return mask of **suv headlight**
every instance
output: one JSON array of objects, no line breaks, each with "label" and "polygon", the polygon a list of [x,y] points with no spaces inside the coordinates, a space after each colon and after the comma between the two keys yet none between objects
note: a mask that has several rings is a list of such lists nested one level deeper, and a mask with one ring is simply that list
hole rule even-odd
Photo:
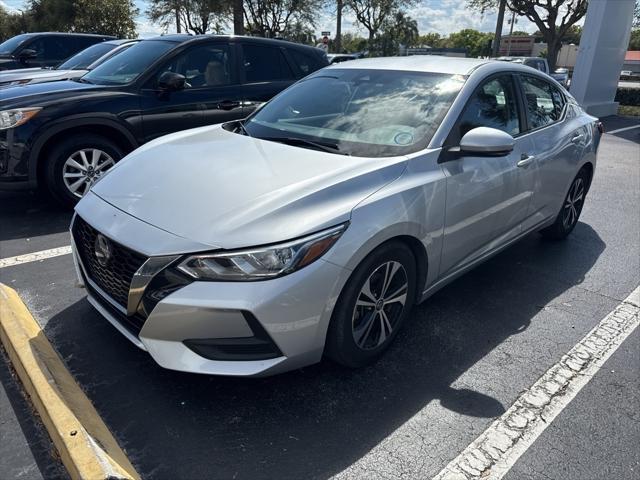
[{"label": "suv headlight", "polygon": [[41,109],[41,107],[35,107],[33,108],[13,109],[0,111],[0,130],[12,128],[22,125],[35,116]]},{"label": "suv headlight", "polygon": [[194,255],[189,257],[178,266],[179,270],[198,280],[223,281],[249,281],[262,280],[282,276],[302,268],[320,258],[340,237],[348,225],[343,224],[336,227],[289,242],[276,245],[230,252]]}]

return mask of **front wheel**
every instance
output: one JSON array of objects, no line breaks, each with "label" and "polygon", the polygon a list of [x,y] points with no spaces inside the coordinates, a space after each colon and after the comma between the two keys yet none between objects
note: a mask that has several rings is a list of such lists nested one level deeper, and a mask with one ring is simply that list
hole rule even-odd
[{"label": "front wheel", "polygon": [[120,160],[123,156],[123,152],[119,147],[109,140],[100,136],[88,134],[81,136],[75,136],[63,141],[53,149],[48,159],[46,167],[45,178],[48,189],[58,202],[67,206],[74,206],[97,180]]},{"label": "front wheel", "polygon": [[373,252],[356,268],[340,296],[334,310],[327,338],[327,355],[338,363],[353,368],[360,367],[372,362],[384,352],[393,341],[414,303],[416,284],[416,260],[410,249],[402,242],[391,242],[381,246]]},{"label": "front wheel", "polygon": [[586,170],[582,168],[573,181],[565,198],[562,208],[555,221],[552,225],[540,231],[540,234],[547,238],[558,240],[566,238],[573,230],[577,223],[583,207],[588,185],[589,176]]}]

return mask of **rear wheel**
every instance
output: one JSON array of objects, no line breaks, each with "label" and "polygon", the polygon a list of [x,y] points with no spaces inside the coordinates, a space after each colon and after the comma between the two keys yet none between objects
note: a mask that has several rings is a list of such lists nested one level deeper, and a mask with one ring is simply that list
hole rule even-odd
[{"label": "rear wheel", "polygon": [[407,246],[400,242],[391,242],[383,245],[369,255],[356,269],[347,283],[336,305],[327,337],[327,355],[340,364],[351,367],[360,367],[372,362],[384,352],[393,341],[414,303],[416,283],[416,272],[415,257]]},{"label": "rear wheel", "polygon": [[111,141],[103,137],[92,134],[72,137],[58,144],[52,151],[48,159],[46,167],[46,182],[48,189],[57,201],[67,206],[74,206],[97,180],[120,160],[123,156],[122,150]]},{"label": "rear wheel", "polygon": [[540,234],[547,238],[558,240],[566,238],[576,226],[584,204],[589,179],[589,175],[586,169],[581,169],[573,181],[565,198],[562,208],[555,221],[552,225],[540,231]]}]

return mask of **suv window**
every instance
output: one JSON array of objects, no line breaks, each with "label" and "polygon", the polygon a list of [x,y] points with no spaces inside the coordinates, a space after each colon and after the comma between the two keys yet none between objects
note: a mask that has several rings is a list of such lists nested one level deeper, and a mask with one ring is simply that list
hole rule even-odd
[{"label": "suv window", "polygon": [[245,77],[247,83],[294,79],[294,76],[280,48],[269,46],[250,44],[245,44],[241,47],[243,48]]},{"label": "suv window", "polygon": [[75,53],[77,50],[74,39],[70,37],[58,36],[42,36],[35,39],[24,46],[24,48],[36,51],[36,58],[40,60],[54,61],[56,60],[60,61],[66,59]]},{"label": "suv window", "polygon": [[295,49],[288,49],[288,51],[291,56],[293,60],[297,65],[303,74],[303,75],[307,75],[321,68],[320,62],[313,55],[299,51]]},{"label": "suv window", "polygon": [[156,76],[156,83],[161,74],[168,71],[178,73],[186,77],[187,88],[197,88],[228,85],[232,84],[232,71],[230,59],[229,48],[227,44],[216,43],[197,46],[189,49],[179,54],[175,57],[167,64],[159,70]]},{"label": "suv window", "polygon": [[502,75],[491,79],[479,87],[468,102],[458,122],[458,141],[470,130],[481,126],[499,129],[511,135],[517,135],[520,131],[520,124],[518,114],[514,83],[511,75]]},{"label": "suv window", "polygon": [[560,119],[564,105],[564,100],[562,94],[549,83],[541,79],[530,76],[522,76],[521,79],[524,92],[527,114],[531,128],[536,129],[554,123]]},{"label": "suv window", "polygon": [[544,60],[531,59],[525,61],[525,65],[529,66],[538,70],[541,71],[545,72],[545,67]]}]

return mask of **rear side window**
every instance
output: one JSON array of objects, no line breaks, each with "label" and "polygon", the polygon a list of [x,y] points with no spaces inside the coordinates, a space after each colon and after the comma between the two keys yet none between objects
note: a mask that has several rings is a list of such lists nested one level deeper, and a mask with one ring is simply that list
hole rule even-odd
[{"label": "rear side window", "polygon": [[562,95],[557,89],[547,82],[541,79],[530,76],[521,76],[524,93],[527,115],[532,129],[540,128],[553,123],[560,119],[564,105],[564,100]]},{"label": "rear side window", "polygon": [[214,44],[206,44],[197,46],[184,51],[172,58],[170,62],[160,69],[156,77],[156,82],[163,73],[168,72],[172,72],[180,74],[184,76],[186,80],[186,88],[214,87],[228,85],[232,83],[232,71],[228,44],[216,43]]},{"label": "rear side window", "polygon": [[488,127],[498,129],[513,135],[520,133],[520,124],[518,115],[514,83],[511,75],[502,75],[489,80],[480,87],[476,91],[468,102],[466,107],[458,122],[458,141],[469,131],[478,127]]},{"label": "rear side window", "polygon": [[322,67],[317,57],[316,57],[311,54],[305,53],[295,49],[289,49],[288,51],[291,56],[296,64],[303,74],[303,75],[307,75],[317,70]]},{"label": "rear side window", "polygon": [[40,60],[56,60],[61,61],[66,59],[78,51],[73,38],[60,36],[42,36],[26,44],[24,48],[34,50],[36,53],[36,58]]},{"label": "rear side window", "polygon": [[294,79],[294,76],[280,48],[260,45],[244,44],[242,47],[244,58],[243,62],[245,73],[245,78],[247,83]]}]

